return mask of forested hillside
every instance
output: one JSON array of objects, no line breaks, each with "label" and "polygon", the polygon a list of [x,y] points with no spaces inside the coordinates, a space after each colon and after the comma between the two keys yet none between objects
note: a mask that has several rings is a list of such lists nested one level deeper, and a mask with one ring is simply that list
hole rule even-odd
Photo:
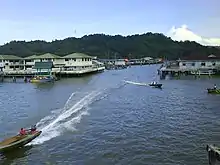
[{"label": "forested hillside", "polygon": [[28,42],[22,41],[13,41],[4,45],[0,47],[0,54],[15,55],[22,57],[24,57],[36,54],[51,53],[63,56],[70,53],[77,52],[85,53],[89,55],[96,56],[99,58],[138,58],[150,56],[151,57],[165,57],[169,59],[176,59],[183,56],[194,55],[198,56],[202,56],[211,54],[220,55],[220,49],[216,47],[206,47],[199,44],[195,42],[188,42],[190,41],[180,42],[174,41],[170,38],[158,33],[148,33],[140,35],[133,35],[124,37],[119,35],[113,36],[106,35],[102,34],[97,34],[86,36],[81,37],[83,38],[67,38],[63,40],[56,40],[51,42],[39,41],[32,41]]}]

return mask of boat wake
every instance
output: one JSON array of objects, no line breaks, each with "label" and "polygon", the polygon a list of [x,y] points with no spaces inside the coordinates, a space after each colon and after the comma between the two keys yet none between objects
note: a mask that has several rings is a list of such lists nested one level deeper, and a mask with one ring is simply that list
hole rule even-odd
[{"label": "boat wake", "polygon": [[80,92],[72,93],[65,105],[64,108],[53,111],[52,111],[50,115],[40,120],[37,124],[38,129],[42,131],[42,134],[36,139],[32,141],[29,145],[40,144],[41,144],[54,138],[60,135],[65,131],[75,131],[75,125],[81,121],[82,116],[87,115],[88,115],[89,105],[90,105],[101,98],[97,97],[103,92],[98,91],[94,91],[89,93],[84,93]]},{"label": "boat wake", "polygon": [[148,86],[148,84],[146,83],[142,83],[130,81],[125,81],[125,80],[123,81],[129,84],[139,85],[142,86]]}]

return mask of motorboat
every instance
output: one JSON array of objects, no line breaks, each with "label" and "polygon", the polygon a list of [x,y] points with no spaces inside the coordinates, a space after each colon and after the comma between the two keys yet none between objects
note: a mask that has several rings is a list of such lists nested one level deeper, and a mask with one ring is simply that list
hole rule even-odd
[{"label": "motorboat", "polygon": [[149,84],[149,86],[157,88],[162,88],[162,84],[154,82],[153,82]]},{"label": "motorboat", "polygon": [[21,134],[11,137],[10,137],[6,139],[1,142],[0,143],[0,152],[2,152],[14,149],[19,148],[29,143],[36,138],[43,132],[41,131],[29,131],[28,133],[24,135],[19,135]]},{"label": "motorboat", "polygon": [[220,89],[209,88],[207,89],[208,93],[213,94],[220,94]]},{"label": "motorboat", "polygon": [[31,79],[30,80],[31,83],[40,83],[53,82],[55,81],[55,78],[52,76],[36,76]]}]

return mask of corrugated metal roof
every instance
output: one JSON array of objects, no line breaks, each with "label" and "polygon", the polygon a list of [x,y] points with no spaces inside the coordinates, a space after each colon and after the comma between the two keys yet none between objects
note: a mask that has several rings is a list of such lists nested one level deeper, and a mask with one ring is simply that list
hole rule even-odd
[{"label": "corrugated metal roof", "polygon": [[35,59],[39,56],[35,55],[30,56],[23,58],[25,59]]},{"label": "corrugated metal roof", "polygon": [[96,60],[91,61],[95,64],[101,65],[105,65],[103,63]]},{"label": "corrugated metal roof", "polygon": [[45,53],[47,54],[40,55],[35,58],[40,59],[53,59],[62,58],[60,56],[53,54],[49,53]]},{"label": "corrugated metal roof", "polygon": [[67,55],[61,58],[93,58],[93,57],[83,53],[73,53],[68,55]]},{"label": "corrugated metal roof", "polygon": [[35,62],[34,69],[51,69],[53,67],[53,63],[51,62]]},{"label": "corrugated metal roof", "polygon": [[95,58],[92,56],[90,56],[86,54],[82,53],[75,53],[69,54],[63,57],[50,53],[44,53],[46,54],[39,55],[35,55],[29,56],[24,58],[12,55],[0,55],[0,59],[12,60],[15,59],[13,60],[20,59],[53,59],[68,58]]},{"label": "corrugated metal roof", "polygon": [[0,55],[0,59],[10,60],[14,60],[23,59],[23,58],[17,56],[11,55]]},{"label": "corrugated metal roof", "polygon": [[183,57],[179,60],[181,61],[185,60],[194,61],[201,61],[201,60],[205,61],[208,60],[206,61],[213,60],[220,60],[220,56],[210,55],[212,56],[198,55],[191,55],[189,56]]}]

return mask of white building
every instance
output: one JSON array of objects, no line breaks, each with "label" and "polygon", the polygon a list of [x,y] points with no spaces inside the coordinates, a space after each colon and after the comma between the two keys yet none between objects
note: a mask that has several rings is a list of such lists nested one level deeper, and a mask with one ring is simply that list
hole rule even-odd
[{"label": "white building", "polygon": [[178,60],[178,64],[180,69],[215,69],[215,68],[220,66],[220,57],[218,57],[214,55],[210,55],[206,57],[199,57],[201,58],[197,57],[198,58],[193,57],[189,57],[184,59]]},{"label": "white building", "polygon": [[114,64],[117,66],[125,66],[126,64],[125,60],[123,59],[119,59],[115,60]]},{"label": "white building", "polygon": [[[22,71],[36,71],[33,68],[35,64],[35,62],[44,62],[51,61],[53,62],[53,66],[52,71],[79,71],[91,69],[97,67],[97,63],[93,63],[93,57],[82,53],[74,53],[61,57],[54,54],[48,53],[41,55],[34,55],[27,57],[23,58],[12,55],[0,55],[0,64],[5,72]],[[101,66],[99,62],[98,66]]]},{"label": "white building", "polygon": [[167,65],[163,67],[159,70],[168,71],[181,71],[183,72],[188,71],[192,73],[190,74],[212,74],[216,71],[220,69],[220,56],[210,55],[208,56],[190,56],[180,59],[176,61],[170,61],[170,62],[166,64]]},{"label": "white building", "polygon": [[3,68],[3,71],[11,71],[22,70],[24,69],[24,65],[23,60],[21,57],[19,57],[12,55],[0,55],[0,64]]},{"label": "white building", "polygon": [[70,54],[63,57],[62,58],[64,61],[65,67],[64,65],[64,70],[79,70],[91,68],[93,67],[93,65],[92,61],[93,57],[87,55],[82,53],[72,53],[74,54]]},{"label": "white building", "polygon": [[32,70],[35,63],[36,62],[43,62],[52,61],[53,63],[53,67],[55,68],[59,68],[64,66],[65,64],[64,59],[61,57],[54,54],[48,53],[41,55],[36,56],[38,55],[35,55],[24,58],[24,62],[26,67],[25,70]]}]

